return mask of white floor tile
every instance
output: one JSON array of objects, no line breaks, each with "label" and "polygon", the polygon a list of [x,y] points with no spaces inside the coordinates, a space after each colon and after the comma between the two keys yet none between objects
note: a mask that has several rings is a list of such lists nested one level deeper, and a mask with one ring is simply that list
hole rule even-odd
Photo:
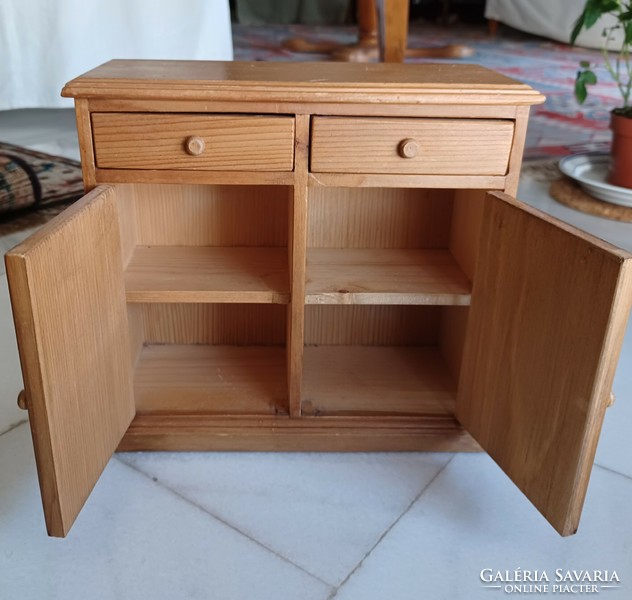
[{"label": "white floor tile", "polygon": [[613,387],[616,403],[607,410],[596,457],[596,463],[632,477],[632,338],[632,318],[628,326]]},{"label": "white floor tile", "polygon": [[236,532],[117,460],[110,462],[68,538],[61,540],[46,537],[28,428],[23,426],[0,437],[0,598],[25,600],[134,599],[222,599],[292,600],[301,599],[324,600],[331,591],[329,587]]},{"label": "white floor tile", "polygon": [[8,429],[18,422],[27,418],[27,413],[19,409],[16,403],[18,394],[23,386],[14,327],[7,285],[6,275],[0,274],[0,434]]},{"label": "white floor tile", "polygon": [[327,582],[336,585],[347,575],[450,458],[444,454],[237,454],[217,453],[171,454],[132,453],[118,456],[240,529]]},{"label": "white floor tile", "polygon": [[[603,590],[603,596],[612,599],[630,599],[632,593],[632,481],[622,476],[595,468],[579,532],[574,536],[561,539],[490,459],[484,455],[458,455],[436,479],[413,507],[386,536],[362,565],[339,590],[335,600],[418,600],[425,597],[434,600],[491,600],[507,597],[503,590],[483,588],[480,574],[483,569],[506,570],[545,570],[554,585],[556,569],[615,570],[621,581],[620,589]],[[527,597],[561,597],[552,593]],[[564,598],[586,596],[565,594]]]}]

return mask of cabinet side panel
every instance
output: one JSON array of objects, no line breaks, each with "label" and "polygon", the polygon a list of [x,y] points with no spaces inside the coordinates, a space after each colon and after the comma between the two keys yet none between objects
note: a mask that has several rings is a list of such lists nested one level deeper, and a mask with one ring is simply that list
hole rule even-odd
[{"label": "cabinet side panel", "polygon": [[455,190],[455,196],[453,214],[451,226],[449,247],[453,256],[471,282],[474,278],[474,271],[478,253],[484,203],[486,190]]}]

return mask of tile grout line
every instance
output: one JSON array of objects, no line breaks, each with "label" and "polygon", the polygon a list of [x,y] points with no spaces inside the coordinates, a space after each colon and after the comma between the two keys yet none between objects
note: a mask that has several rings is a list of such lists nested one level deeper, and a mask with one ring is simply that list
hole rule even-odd
[{"label": "tile grout line", "polygon": [[632,476],[628,475],[629,474],[622,473],[616,470],[602,465],[597,463],[594,463],[596,467],[597,467],[607,472],[617,475],[621,476],[631,481],[632,481]]},{"label": "tile grout line", "polygon": [[28,423],[28,419],[23,419],[9,426],[9,428],[1,432],[0,433],[0,437],[14,430],[27,423]]},{"label": "tile grout line", "polygon": [[120,463],[126,466],[182,500],[207,515],[210,516],[248,540],[252,542],[314,579],[330,588],[334,588],[334,586],[276,551],[259,540],[242,531],[233,524],[202,506],[164,483],[135,466],[116,456],[114,458]]},{"label": "tile grout line", "polygon": [[373,546],[367,552],[352,570],[348,574],[341,583],[337,585],[332,593],[326,600],[333,600],[341,589],[361,567],[365,561],[372,553],[375,549],[390,532],[411,509],[449,465],[457,455],[455,453],[445,464],[420,491],[393,523],[383,532]]}]

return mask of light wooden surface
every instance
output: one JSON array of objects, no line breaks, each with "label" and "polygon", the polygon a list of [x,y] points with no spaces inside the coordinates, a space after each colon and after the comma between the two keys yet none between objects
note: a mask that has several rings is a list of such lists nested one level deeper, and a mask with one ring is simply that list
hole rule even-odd
[{"label": "light wooden surface", "polygon": [[363,347],[359,346],[325,346],[306,346],[304,358],[303,397],[303,413],[309,415],[441,415],[451,417],[454,413],[454,403],[456,386],[436,348],[421,348],[406,346]]},{"label": "light wooden surface", "polygon": [[178,61],[113,60],[69,82],[61,93],[66,97],[117,99],[176,100],[183,103],[189,100],[252,102],[318,103],[417,104],[461,104],[514,105],[543,103],[544,97],[527,85],[480,66],[467,64],[366,64],[361,67],[346,63]]},{"label": "light wooden surface", "polygon": [[[432,119],[396,119],[329,117],[313,117],[311,167],[314,173],[371,173],[461,175],[505,175],[507,168],[513,136],[514,125],[512,121]],[[407,141],[409,145],[414,141],[419,150],[408,158],[401,155],[401,143]]]},{"label": "light wooden surface", "polygon": [[125,272],[126,297],[128,302],[221,302],[244,303],[289,303],[289,291],[287,251],[282,248],[176,246],[137,246],[130,263]]},{"label": "light wooden surface", "polygon": [[474,65],[363,65],[292,63],[113,61],[67,84],[64,94],[75,98],[86,187],[116,183],[87,197],[7,259],[48,528],[63,536],[137,409],[119,450],[477,450],[468,429],[564,535],[576,527],[632,292],[630,258],[507,199],[484,200],[487,190],[516,191],[530,106],[545,99],[528,86]]},{"label": "light wooden surface", "polygon": [[306,304],[423,304],[468,305],[470,300],[470,284],[448,251],[443,250],[377,249],[333,249],[311,248],[308,252],[305,297]]},{"label": "light wooden surface", "polygon": [[432,415],[409,417],[306,417],[295,419],[282,416],[232,417],[200,414],[193,415],[179,414],[166,415],[144,414],[135,418],[118,448],[122,451],[152,450],[159,451],[293,451],[299,448],[304,451],[333,452],[402,451],[455,452],[481,451],[479,447],[454,418]]},{"label": "light wooden surface", "polygon": [[287,306],[276,304],[208,304],[173,303],[165,304],[144,303],[131,305],[139,308],[145,342],[149,344],[200,344],[249,346],[250,345],[284,345],[286,341],[286,328]]},{"label": "light wooden surface", "polygon": [[137,413],[166,413],[170,414],[193,413],[245,415],[268,414],[288,414],[285,357],[284,349],[280,347],[187,345],[151,345],[144,348],[134,375],[134,388]]},{"label": "light wooden surface", "polygon": [[96,164],[98,168],[211,170],[240,171],[292,171],[293,165],[294,120],[290,117],[273,116],[153,114],[131,113],[92,113],[92,128],[96,153]]},{"label": "light wooden surface", "polygon": [[614,370],[632,300],[632,256],[504,195],[490,194],[486,200],[480,254],[477,262],[470,316],[457,402],[457,418],[559,532],[564,536],[576,532],[601,427],[612,384]]},{"label": "light wooden surface", "polygon": [[450,238],[453,190],[402,189],[395,187],[375,188],[319,188],[309,189],[307,244],[308,248],[426,248],[446,248]]},{"label": "light wooden surface", "polygon": [[143,185],[133,185],[133,196],[136,224],[136,245],[145,246],[223,246],[286,247],[288,239],[288,188],[281,186],[199,185]]},{"label": "light wooden surface", "polygon": [[291,298],[288,313],[287,341],[288,383],[290,416],[295,417],[300,416],[303,363],[304,324],[305,315],[304,310],[306,255],[308,219],[308,196],[307,179],[309,167],[310,117],[306,115],[297,115],[296,122],[295,180],[290,200],[289,238],[289,245],[291,280]]},{"label": "light wooden surface", "polygon": [[307,305],[305,311],[305,345],[364,345],[379,346],[402,345],[436,345],[438,341],[442,307],[438,306],[390,305]]},{"label": "light wooden surface", "polygon": [[29,402],[29,413],[47,528],[50,535],[65,536],[134,416],[134,405],[121,255],[114,188],[107,187],[94,190],[7,254],[6,263],[26,392]]}]

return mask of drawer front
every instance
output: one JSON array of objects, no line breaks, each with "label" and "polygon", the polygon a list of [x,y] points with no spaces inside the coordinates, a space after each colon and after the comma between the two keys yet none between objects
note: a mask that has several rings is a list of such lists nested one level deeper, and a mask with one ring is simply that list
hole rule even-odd
[{"label": "drawer front", "polygon": [[312,138],[311,171],[325,173],[368,173],[432,175],[506,175],[513,137],[514,123],[508,120],[460,119],[402,119],[315,117],[312,123]]},{"label": "drawer front", "polygon": [[223,171],[293,171],[294,127],[294,118],[285,116],[117,113],[92,113],[92,122],[96,164],[97,168],[114,169],[216,170]]}]

